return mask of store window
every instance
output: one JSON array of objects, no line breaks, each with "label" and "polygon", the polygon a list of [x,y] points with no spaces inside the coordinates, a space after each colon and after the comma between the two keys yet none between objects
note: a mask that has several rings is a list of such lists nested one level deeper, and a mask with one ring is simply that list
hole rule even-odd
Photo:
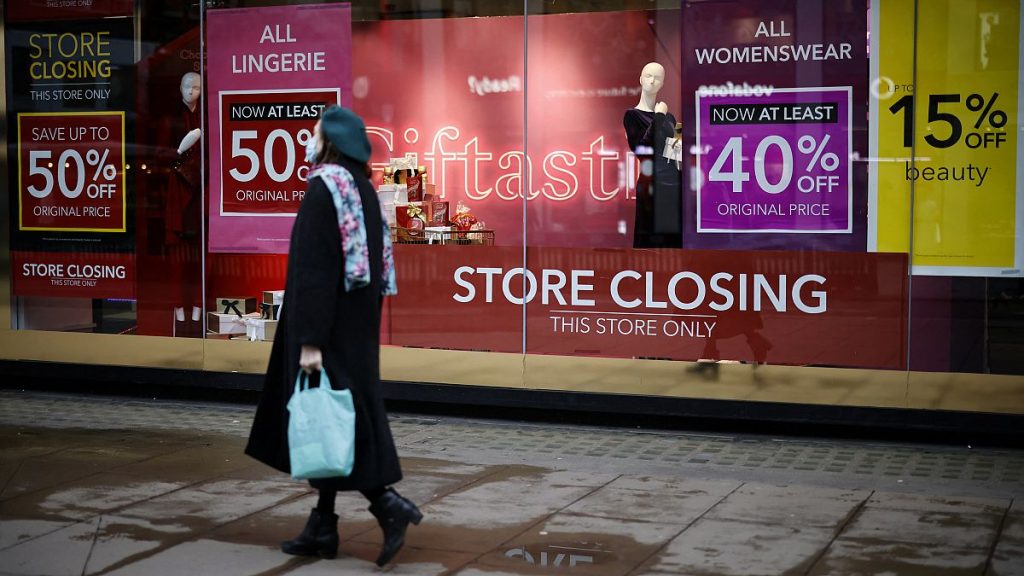
[{"label": "store window", "polygon": [[539,357],[685,362],[685,378],[714,382],[722,365],[848,368],[902,372],[1024,372],[1020,324],[1024,316],[1020,122],[1020,4],[1012,0],[883,0],[687,2],[302,2],[298,1],[132,2],[110,0],[65,10],[34,1],[5,5],[12,327],[19,330],[81,331],[260,342],[272,340],[283,287],[290,226],[305,187],[304,144],[322,107],[341,103],[365,118],[373,147],[372,168],[397,246],[400,292],[386,304],[383,342],[396,347],[511,353]]}]

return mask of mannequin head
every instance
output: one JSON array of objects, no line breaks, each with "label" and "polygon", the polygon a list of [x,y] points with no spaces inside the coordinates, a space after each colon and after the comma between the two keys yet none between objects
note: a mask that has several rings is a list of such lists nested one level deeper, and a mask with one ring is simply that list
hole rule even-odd
[{"label": "mannequin head", "polygon": [[640,83],[644,95],[656,95],[663,86],[665,78],[665,70],[663,66],[656,62],[650,62],[643,67],[640,77]]},{"label": "mannequin head", "polygon": [[190,109],[194,107],[199,98],[201,87],[201,79],[198,73],[192,72],[187,72],[181,77],[180,89],[182,96],[182,100]]}]

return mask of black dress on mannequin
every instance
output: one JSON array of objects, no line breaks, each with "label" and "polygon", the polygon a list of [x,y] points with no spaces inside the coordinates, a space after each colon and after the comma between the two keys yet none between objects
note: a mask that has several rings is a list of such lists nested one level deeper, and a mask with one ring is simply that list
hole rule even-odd
[{"label": "black dress on mannequin", "polygon": [[[678,248],[682,247],[681,183],[680,172],[674,160],[665,159],[662,155],[666,138],[674,137],[675,117],[669,113],[663,114],[631,108],[624,113],[623,123],[629,147],[641,162],[636,185],[636,205],[633,238],[633,247],[638,248]],[[648,171],[646,162],[652,163]]]}]

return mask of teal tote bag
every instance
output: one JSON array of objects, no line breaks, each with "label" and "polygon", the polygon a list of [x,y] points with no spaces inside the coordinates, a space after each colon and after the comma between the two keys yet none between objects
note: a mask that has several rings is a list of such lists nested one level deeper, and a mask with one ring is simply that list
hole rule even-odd
[{"label": "teal tote bag", "polygon": [[287,405],[290,414],[288,433],[291,473],[294,479],[309,479],[350,476],[354,464],[355,414],[351,390],[332,390],[326,371],[321,371],[319,387],[310,388],[307,374],[301,369],[296,379],[294,392]]}]

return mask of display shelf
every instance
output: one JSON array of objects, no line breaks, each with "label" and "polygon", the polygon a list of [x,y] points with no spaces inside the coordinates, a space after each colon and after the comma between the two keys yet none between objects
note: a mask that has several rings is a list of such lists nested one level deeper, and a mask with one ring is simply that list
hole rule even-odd
[{"label": "display shelf", "polygon": [[475,245],[494,246],[495,232],[491,230],[472,230],[468,231],[450,230],[436,230],[428,229],[422,230],[392,227],[392,241],[397,244]]}]

